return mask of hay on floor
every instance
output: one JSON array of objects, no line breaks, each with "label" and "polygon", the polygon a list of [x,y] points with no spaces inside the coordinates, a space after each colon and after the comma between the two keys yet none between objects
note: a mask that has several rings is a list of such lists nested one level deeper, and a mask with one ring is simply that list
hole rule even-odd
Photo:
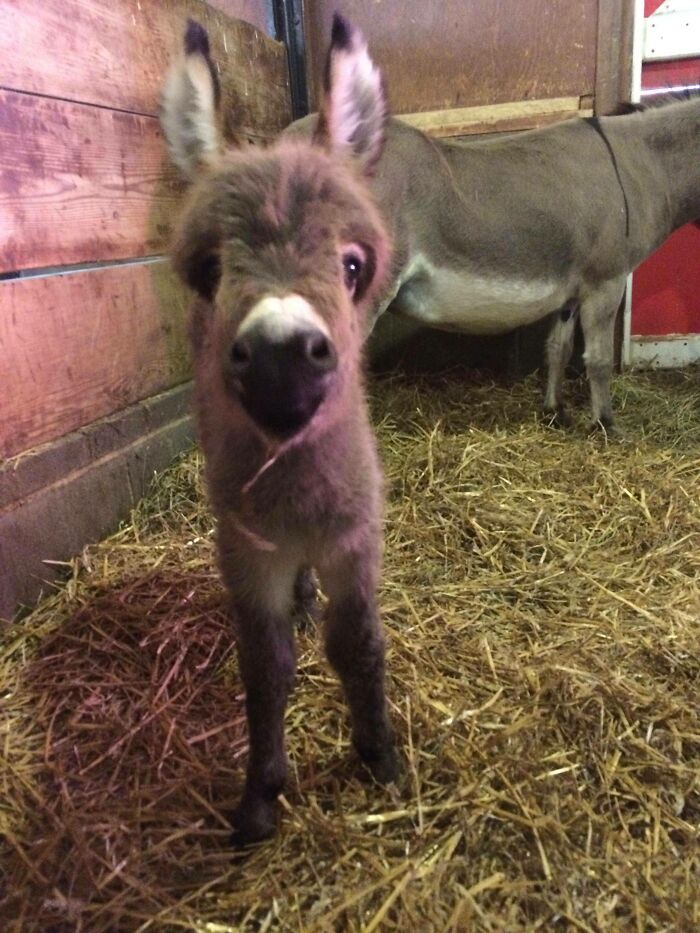
[{"label": "hay on floor", "polygon": [[6,930],[97,931],[361,930],[692,930],[700,927],[700,373],[631,375],[616,380],[615,395],[625,440],[587,438],[583,411],[574,432],[556,432],[537,423],[539,388],[533,380],[513,388],[477,382],[458,372],[428,379],[389,378],[373,384],[373,408],[388,480],[386,554],[381,603],[389,639],[389,692],[407,769],[401,787],[384,789],[364,783],[350,752],[345,707],[312,625],[299,631],[299,674],[286,725],[292,766],[278,837],[244,856],[230,854],[226,816],[240,791],[246,752],[243,698],[213,562],[211,520],[202,497],[199,454],[192,451],[167,472],[121,532],[74,560],[69,581],[21,622],[5,630],[0,652],[2,881],[0,907]]}]

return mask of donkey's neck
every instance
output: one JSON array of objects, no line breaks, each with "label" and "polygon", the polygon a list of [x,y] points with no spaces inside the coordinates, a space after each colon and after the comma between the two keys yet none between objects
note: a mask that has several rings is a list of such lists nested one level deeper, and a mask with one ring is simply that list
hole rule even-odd
[{"label": "donkey's neck", "polygon": [[690,221],[700,219],[700,98],[686,102],[663,107],[643,115],[646,130],[645,135],[650,151],[655,155],[662,167],[666,178],[672,230]]}]

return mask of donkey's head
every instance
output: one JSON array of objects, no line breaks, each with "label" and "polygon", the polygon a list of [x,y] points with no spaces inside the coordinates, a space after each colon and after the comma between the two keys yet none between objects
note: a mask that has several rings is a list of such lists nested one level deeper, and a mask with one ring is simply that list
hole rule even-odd
[{"label": "donkey's head", "polygon": [[316,416],[332,421],[350,387],[359,381],[359,364],[367,311],[387,277],[390,243],[366,184],[383,146],[386,106],[381,76],[369,58],[362,35],[336,15],[327,65],[324,98],[313,140],[280,140],[266,150],[224,151],[217,128],[218,86],[205,31],[195,23],[188,24],[183,58],[172,68],[163,93],[162,121],[172,159],[195,184],[175,238],[173,259],[179,275],[211,306],[205,315],[206,339],[194,338],[211,357],[205,364],[218,366],[227,394],[266,434],[281,438],[294,435]]}]

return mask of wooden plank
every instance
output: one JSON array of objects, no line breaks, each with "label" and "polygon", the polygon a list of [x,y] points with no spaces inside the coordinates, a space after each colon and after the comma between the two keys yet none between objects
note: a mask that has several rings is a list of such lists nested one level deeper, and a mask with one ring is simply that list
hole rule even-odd
[{"label": "wooden plank", "polygon": [[[401,0],[357,0],[344,6],[348,15],[365,32],[371,53],[385,73],[392,111],[397,114],[524,100],[592,94],[594,89],[598,0],[475,0],[444,0],[428,3],[406,3]],[[324,62],[336,0],[305,0],[310,84],[317,95],[322,85]]]},{"label": "wooden plank", "polygon": [[272,8],[272,0],[207,0],[208,5],[217,9],[221,12],[230,17],[239,19],[249,23],[270,36],[274,36],[274,20]]},{"label": "wooden plank", "polygon": [[613,112],[619,103],[631,100],[632,75],[632,56],[635,0],[598,0],[598,22],[596,52],[595,95],[595,110],[597,114],[604,114]]},{"label": "wooden plank", "polygon": [[[116,529],[146,491],[155,471],[162,469],[193,440],[192,418],[184,410],[173,418],[170,394],[179,393],[186,405],[187,397],[184,390],[175,390],[161,397],[165,402],[161,410],[160,399],[152,399],[152,413],[148,429],[145,433],[120,430],[122,420],[131,418],[132,414],[128,409],[121,418],[111,419],[110,424],[117,437],[125,436],[125,441],[99,458],[65,474],[56,482],[0,511],[0,618],[10,619],[21,604],[30,605],[43,592],[48,592],[59,568],[44,561],[65,561],[79,553],[87,543],[97,541]],[[60,461],[64,439],[53,445],[52,455]]]},{"label": "wooden plank", "polygon": [[578,96],[552,99],[512,102],[492,105],[406,114],[400,115],[400,119],[434,137],[462,136],[483,133],[528,129],[580,116],[590,116],[593,110],[581,108]]},{"label": "wooden plank", "polygon": [[140,401],[59,438],[0,462],[0,511],[16,506],[40,490],[59,483],[69,475],[84,469],[96,461],[116,452],[168,423],[178,421],[191,413],[192,382],[186,382],[172,389]]},{"label": "wooden plank", "polygon": [[[285,47],[245,22],[235,20],[197,0],[75,0],[0,0],[0,87],[156,116],[161,86],[168,65],[181,48],[186,18],[192,15],[210,30],[213,56],[220,70],[226,109],[235,111],[237,121],[246,133],[276,133],[291,119]],[[251,0],[247,3],[238,3],[243,8],[262,4],[264,0]]]},{"label": "wooden plank", "polygon": [[182,187],[173,168],[169,167],[157,119],[13,92],[0,92],[0,272],[94,261],[131,258],[162,252],[168,243],[170,219],[174,216]]},{"label": "wooden plank", "polygon": [[0,282],[0,371],[2,375],[3,416],[0,432],[0,459],[50,440],[189,378],[190,369],[186,338],[187,296],[176,282],[167,262],[161,261]]}]

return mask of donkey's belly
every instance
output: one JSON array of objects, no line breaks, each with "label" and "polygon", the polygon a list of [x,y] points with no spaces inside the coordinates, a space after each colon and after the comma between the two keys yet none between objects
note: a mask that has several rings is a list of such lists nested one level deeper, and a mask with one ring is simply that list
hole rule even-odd
[{"label": "donkey's belly", "polygon": [[555,280],[529,280],[516,278],[478,275],[467,270],[462,271],[432,266],[421,256],[411,263],[393,305],[396,310],[438,328],[476,334],[498,334],[535,321],[560,308],[570,296],[568,283]]}]

